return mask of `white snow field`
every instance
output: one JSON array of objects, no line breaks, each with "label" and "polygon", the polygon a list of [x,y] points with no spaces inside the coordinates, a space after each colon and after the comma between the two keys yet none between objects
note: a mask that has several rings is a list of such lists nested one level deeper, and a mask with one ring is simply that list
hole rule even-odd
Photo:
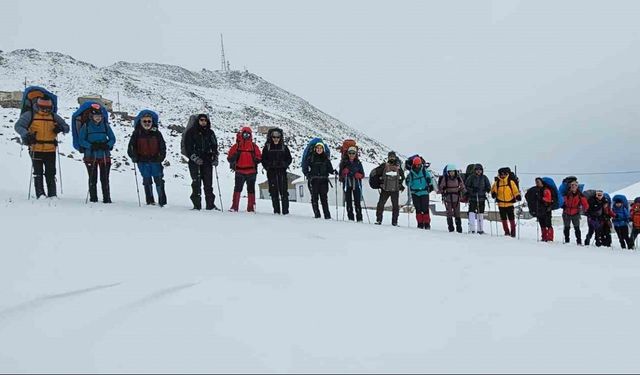
[{"label": "white snow field", "polygon": [[[632,251],[535,242],[535,223],[524,224],[522,239],[445,233],[443,220],[436,218],[432,232],[407,227],[406,214],[400,218],[401,227],[390,227],[388,212],[383,226],[311,219],[309,205],[293,205],[290,217],[273,216],[268,201],[258,201],[258,214],[189,211],[189,181],[167,178],[168,207],[138,207],[133,173],[112,173],[113,205],[85,204],[86,173],[80,161],[66,158],[62,160],[64,192],[60,200],[27,200],[29,162],[26,151],[19,155],[19,146],[4,144],[0,160],[0,229],[0,372],[379,372],[639,372],[640,358],[637,354],[640,301],[640,258]],[[225,209],[232,190],[227,171],[221,177]],[[184,165],[172,165],[166,173],[176,173]]]}]

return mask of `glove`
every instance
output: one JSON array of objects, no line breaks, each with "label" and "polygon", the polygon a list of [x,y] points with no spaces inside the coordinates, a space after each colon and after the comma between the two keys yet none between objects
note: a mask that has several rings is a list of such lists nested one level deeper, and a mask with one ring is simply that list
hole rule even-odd
[{"label": "glove", "polygon": [[516,201],[521,201],[522,199],[521,195],[517,195],[516,197]]},{"label": "glove", "polygon": [[33,133],[27,133],[22,139],[22,143],[25,145],[29,146],[35,144],[36,142],[36,135]]},{"label": "glove", "polygon": [[342,172],[341,173],[342,177],[347,177],[349,173],[349,169],[347,168],[343,168]]},{"label": "glove", "polygon": [[218,166],[219,162],[218,158],[217,156],[213,156],[211,161],[213,166],[216,167]]},{"label": "glove", "polygon": [[494,200],[495,198],[496,200],[497,196],[495,192],[493,192],[492,191],[491,196]]},{"label": "glove", "polygon": [[332,171],[332,174],[337,175],[339,175],[338,171],[335,169]]},{"label": "glove", "polygon": [[132,162],[134,163],[138,163],[138,158],[131,158]]},{"label": "glove", "polygon": [[354,179],[361,180],[364,178],[364,175],[361,173],[357,172],[357,174],[356,172],[354,176],[356,178]]},{"label": "glove", "polygon": [[61,132],[62,132],[63,129],[57,124],[55,124],[53,130],[55,134],[57,134]]},{"label": "glove", "polygon": [[400,187],[400,191],[402,192],[406,189],[405,188],[402,184]]}]

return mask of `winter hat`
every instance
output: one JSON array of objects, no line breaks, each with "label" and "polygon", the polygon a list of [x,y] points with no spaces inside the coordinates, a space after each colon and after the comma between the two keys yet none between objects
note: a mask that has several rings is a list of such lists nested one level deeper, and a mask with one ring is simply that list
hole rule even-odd
[{"label": "winter hat", "polygon": [[482,165],[483,164],[478,164],[480,163],[476,164],[474,170],[478,171],[477,170],[483,171],[484,169]]},{"label": "winter hat", "polygon": [[640,203],[640,197],[636,197],[634,200],[634,203]]},{"label": "winter hat", "polygon": [[499,175],[502,174],[509,174],[511,171],[509,167],[503,167],[498,169],[498,173]]},{"label": "winter hat", "polygon": [[318,147],[319,146],[321,146],[323,149],[324,152],[325,146],[322,142],[319,142],[314,145],[314,149]]},{"label": "winter hat", "polygon": [[454,164],[449,164],[446,166],[447,172],[453,171],[457,171],[457,166]]},{"label": "winter hat", "polygon": [[421,161],[420,157],[415,157],[412,162],[412,164],[414,167],[422,165],[422,159]]},{"label": "winter hat", "polygon": [[347,152],[350,153],[352,152],[357,153],[357,148],[354,146],[352,146],[348,148]]},{"label": "winter hat", "polygon": [[395,152],[396,151],[390,151],[388,154],[388,159],[395,158],[397,158],[397,156]]}]

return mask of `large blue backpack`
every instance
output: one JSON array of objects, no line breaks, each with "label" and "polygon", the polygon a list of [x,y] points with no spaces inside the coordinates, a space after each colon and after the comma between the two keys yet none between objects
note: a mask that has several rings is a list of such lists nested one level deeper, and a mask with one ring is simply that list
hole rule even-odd
[{"label": "large blue backpack", "polygon": [[46,98],[51,99],[53,105],[52,112],[57,114],[58,107],[57,100],[57,96],[45,89],[41,87],[37,86],[29,86],[24,90],[21,102],[21,111],[20,116],[26,112],[33,112],[33,105],[34,101],[38,98]]},{"label": "large blue backpack", "polygon": [[86,125],[89,119],[91,109],[100,109],[105,127],[109,126],[108,120],[109,118],[108,113],[105,107],[99,103],[91,101],[87,101],[80,106],[73,114],[71,118],[72,137],[73,141],[73,147],[80,152],[84,152],[79,142],[79,133],[81,128]]},{"label": "large blue backpack", "polygon": [[545,185],[551,190],[552,198],[553,202],[552,203],[552,210],[555,210],[560,208],[563,204],[563,197],[559,192],[557,186],[552,178],[548,177],[542,177],[542,179]]},{"label": "large blue backpack", "polygon": [[[302,155],[301,166],[302,170],[304,171],[307,169],[309,161],[309,155],[313,150],[316,144],[318,143],[322,143],[324,144],[323,140],[320,138],[313,138],[312,140],[308,142],[307,146],[306,146]],[[329,158],[330,160],[330,148],[325,144],[324,149],[328,159]]]}]

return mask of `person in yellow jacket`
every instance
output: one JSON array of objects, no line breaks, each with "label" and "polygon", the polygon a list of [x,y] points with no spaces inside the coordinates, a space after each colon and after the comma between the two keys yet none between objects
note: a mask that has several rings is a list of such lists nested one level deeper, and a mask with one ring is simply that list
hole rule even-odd
[{"label": "person in yellow jacket", "polygon": [[498,174],[491,189],[491,196],[496,200],[505,236],[516,237],[516,226],[514,210],[514,203],[517,201],[521,201],[521,197],[516,178],[513,176],[509,167],[503,167],[498,170]]},{"label": "person in yellow jacket", "polygon": [[58,133],[68,133],[70,128],[62,118],[53,112],[53,103],[51,99],[45,98],[37,98],[33,104],[33,112],[29,111],[25,112],[16,123],[14,127],[16,132],[20,135],[23,144],[29,146],[32,160],[33,170],[34,185],[37,198],[45,196],[45,192],[43,182],[43,174],[46,180],[47,190],[46,196],[53,197],[57,196],[56,189],[56,164],[57,138]]}]

